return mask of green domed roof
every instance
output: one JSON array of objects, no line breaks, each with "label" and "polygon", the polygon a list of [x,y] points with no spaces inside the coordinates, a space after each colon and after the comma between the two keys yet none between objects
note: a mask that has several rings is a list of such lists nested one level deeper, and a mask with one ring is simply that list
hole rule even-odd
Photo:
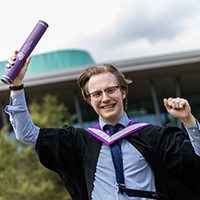
[{"label": "green domed roof", "polygon": [[60,51],[57,51],[43,54],[32,56],[32,57],[27,74],[30,74],[43,72],[61,69],[66,68],[71,68],[79,66],[84,65],[94,64],[94,62],[88,53],[84,51],[78,50],[64,50]]},{"label": "green domed roof", "polygon": [[[67,68],[72,68],[84,65],[87,65],[94,64],[94,62],[91,57],[86,51],[78,50],[61,50],[59,51],[58,51],[47,53],[37,55],[33,55],[28,69],[27,74],[32,74],[45,72],[50,71]],[[5,66],[7,62],[8,61],[2,61],[4,62],[0,62],[0,70],[1,76],[2,76],[5,70]]]}]

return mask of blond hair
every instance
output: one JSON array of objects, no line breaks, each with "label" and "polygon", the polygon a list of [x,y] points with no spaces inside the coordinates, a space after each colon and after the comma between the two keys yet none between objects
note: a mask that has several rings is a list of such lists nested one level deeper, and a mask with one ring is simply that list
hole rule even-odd
[{"label": "blond hair", "polygon": [[88,102],[88,82],[92,75],[98,74],[106,72],[110,72],[111,73],[115,76],[118,83],[118,85],[121,91],[124,90],[125,90],[126,94],[126,96],[123,100],[123,104],[124,112],[127,108],[127,100],[128,88],[128,84],[132,83],[132,80],[129,80],[124,77],[124,76],[118,69],[115,65],[111,64],[104,64],[101,66],[96,66],[92,65],[87,67],[81,74],[77,80],[77,82],[80,88],[84,99]]}]

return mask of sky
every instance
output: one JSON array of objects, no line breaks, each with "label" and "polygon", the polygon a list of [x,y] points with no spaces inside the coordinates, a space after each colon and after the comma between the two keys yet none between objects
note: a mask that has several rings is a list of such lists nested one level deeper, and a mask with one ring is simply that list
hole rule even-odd
[{"label": "sky", "polygon": [[4,61],[9,59],[15,50],[19,50],[32,30],[39,20],[43,20],[49,24],[49,27],[33,51],[32,55],[51,52],[51,51],[74,49],[87,51],[96,63],[105,63],[166,54],[200,50],[200,0],[102,0],[13,0],[0,0],[0,61]]}]

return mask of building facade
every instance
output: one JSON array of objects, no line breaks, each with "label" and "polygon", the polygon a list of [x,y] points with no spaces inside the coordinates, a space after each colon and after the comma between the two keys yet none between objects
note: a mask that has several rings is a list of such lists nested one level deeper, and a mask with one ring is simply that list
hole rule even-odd
[{"label": "building facade", "polygon": [[[116,65],[120,71],[124,73],[126,78],[133,80],[133,83],[129,85],[128,104],[127,115],[133,120],[141,122],[146,122],[159,125],[163,125],[169,122],[174,122],[181,126],[180,122],[175,120],[167,113],[163,103],[163,98],[176,97],[182,97],[187,99],[191,105],[193,114],[195,115],[197,119],[200,119],[200,51],[193,51],[191,52],[187,52],[172,54],[119,61],[112,63]],[[33,55],[30,66],[24,81],[27,104],[31,103],[33,99],[37,99],[39,101],[47,94],[49,94],[57,96],[60,102],[64,102],[69,109],[70,112],[77,114],[77,121],[76,126],[82,127],[86,128],[93,125],[98,122],[98,117],[96,114],[87,102],[83,100],[80,90],[77,84],[77,78],[86,67],[93,64],[98,65],[102,65],[102,63],[95,63],[88,53],[84,51],[69,50],[65,50],[34,56]],[[9,93],[8,86],[0,82],[0,97],[1,107],[0,126],[6,125],[8,122],[8,116],[3,112],[5,105],[9,103]],[[6,62],[0,62],[0,72],[3,74]]]}]

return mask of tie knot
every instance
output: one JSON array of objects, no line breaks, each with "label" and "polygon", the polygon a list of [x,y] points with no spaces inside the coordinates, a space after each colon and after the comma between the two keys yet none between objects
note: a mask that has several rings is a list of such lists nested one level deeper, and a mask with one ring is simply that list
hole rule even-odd
[{"label": "tie knot", "polygon": [[117,123],[118,124],[113,125],[115,126],[109,125],[107,124],[105,127],[106,130],[109,130],[109,132],[111,135],[117,132],[119,129],[121,125]]}]

